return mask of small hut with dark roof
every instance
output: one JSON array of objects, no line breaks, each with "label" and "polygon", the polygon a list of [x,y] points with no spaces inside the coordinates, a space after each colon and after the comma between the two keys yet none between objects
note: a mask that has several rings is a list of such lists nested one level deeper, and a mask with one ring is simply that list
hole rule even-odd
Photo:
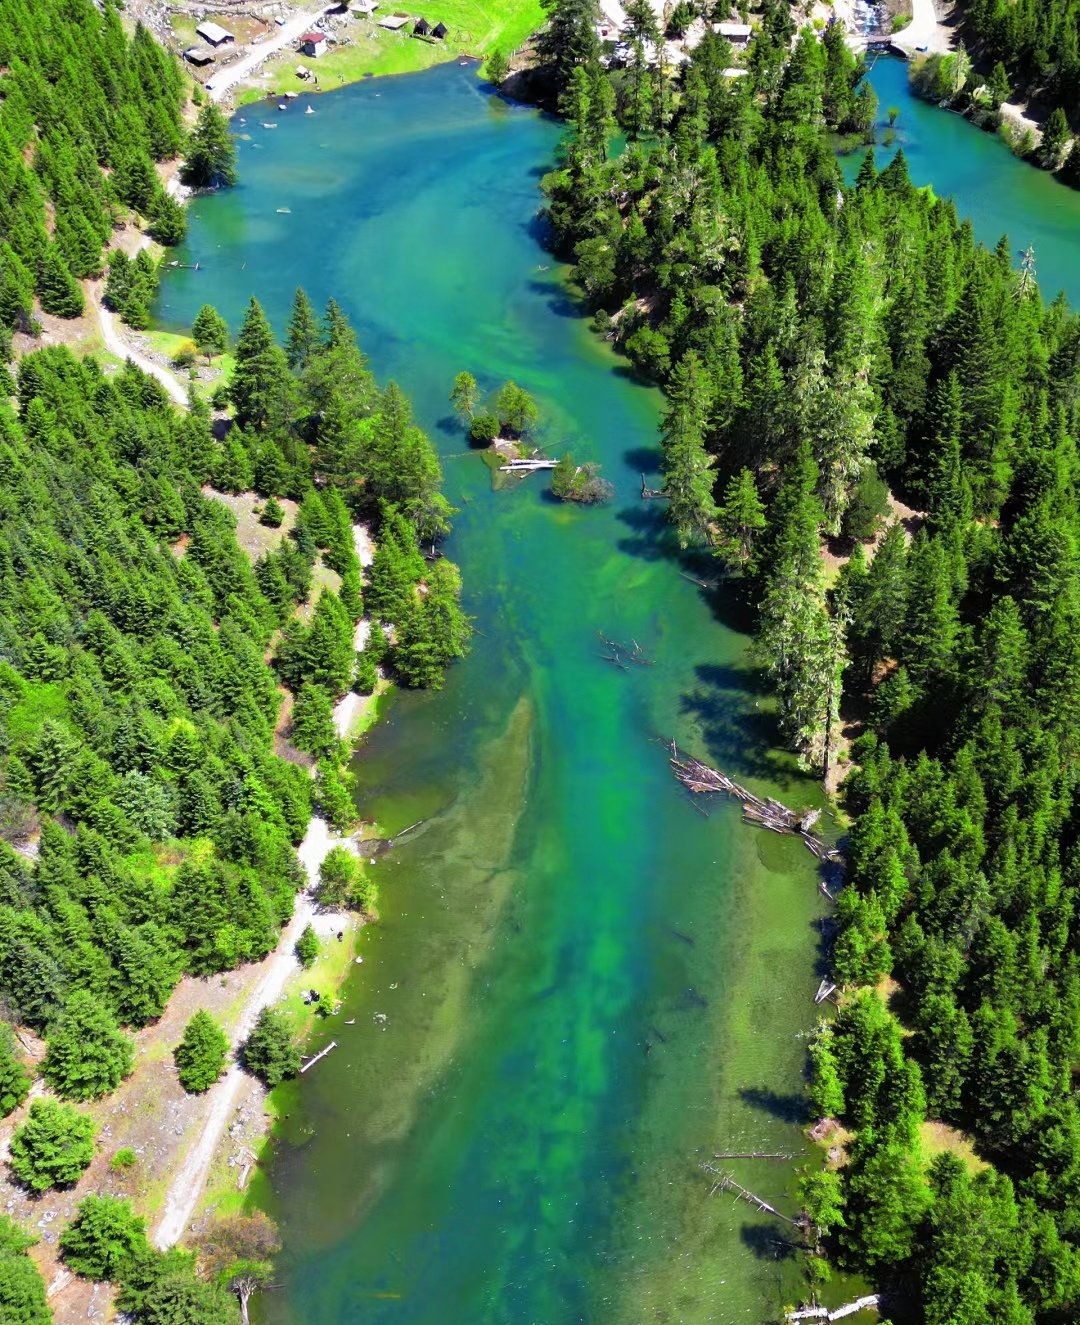
[{"label": "small hut with dark roof", "polygon": [[432,30],[431,35],[435,38],[442,40],[448,36],[448,28],[441,20]]},{"label": "small hut with dark roof", "polygon": [[430,25],[422,16],[413,27],[413,36],[428,36],[432,30]]}]

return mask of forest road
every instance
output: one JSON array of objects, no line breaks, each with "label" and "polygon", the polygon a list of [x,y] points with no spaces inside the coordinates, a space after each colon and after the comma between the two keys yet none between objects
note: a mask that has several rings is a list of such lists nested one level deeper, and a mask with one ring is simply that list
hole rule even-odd
[{"label": "forest road", "polygon": [[283,26],[269,39],[252,48],[250,52],[234,64],[223,68],[207,81],[206,88],[214,102],[220,102],[229,90],[251,74],[261,63],[287,46],[298,42],[300,37],[333,5],[324,5],[318,8],[298,16]]},{"label": "forest road", "polygon": [[912,0],[912,21],[907,27],[892,36],[891,42],[894,47],[904,51],[910,57],[916,53],[945,54],[952,50],[952,33],[939,20],[934,0]]}]

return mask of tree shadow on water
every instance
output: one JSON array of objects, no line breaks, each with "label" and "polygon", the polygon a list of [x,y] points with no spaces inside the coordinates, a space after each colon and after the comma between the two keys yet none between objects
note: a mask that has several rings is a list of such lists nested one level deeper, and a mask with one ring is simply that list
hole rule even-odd
[{"label": "tree shadow on water", "polygon": [[781,1121],[796,1126],[806,1126],[810,1121],[810,1110],[809,1101],[803,1094],[782,1094],[765,1087],[743,1087],[738,1093],[741,1100],[753,1107],[771,1115]]},{"label": "tree shadow on water", "polygon": [[662,450],[657,446],[641,446],[631,448],[623,453],[623,461],[627,467],[639,473],[643,473],[648,476],[659,474],[662,457]]},{"label": "tree shadow on water", "polygon": [[777,1262],[793,1259],[799,1250],[799,1245],[771,1222],[770,1224],[743,1224],[740,1228],[740,1240],[753,1254],[757,1259]]},{"label": "tree shadow on water", "polygon": [[582,318],[586,310],[583,301],[561,284],[536,280],[528,281],[529,291],[544,298],[550,311],[557,317],[578,320]]},{"label": "tree shadow on water", "polygon": [[725,772],[782,781],[790,774],[790,762],[779,748],[779,736],[775,714],[761,707],[761,697],[769,694],[762,673],[750,667],[701,664],[695,670],[699,685],[681,698],[682,711],[698,720],[709,757]]},{"label": "tree shadow on water", "polygon": [[453,414],[448,414],[436,420],[434,425],[437,430],[444,435],[460,437],[464,443],[468,442],[468,433],[462,426],[461,420]]},{"label": "tree shadow on water", "polygon": [[619,550],[648,561],[655,561],[674,558],[677,550],[671,528],[663,518],[663,512],[657,508],[661,504],[642,501],[618,511],[617,519],[631,531],[630,535],[616,540]]}]

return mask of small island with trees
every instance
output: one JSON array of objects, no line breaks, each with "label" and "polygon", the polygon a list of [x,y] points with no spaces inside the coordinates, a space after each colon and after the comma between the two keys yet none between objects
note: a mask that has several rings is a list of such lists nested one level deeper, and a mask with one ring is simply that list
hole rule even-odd
[{"label": "small island with trees", "polygon": [[545,458],[530,442],[539,421],[539,408],[531,395],[512,380],[507,380],[486,403],[475,376],[464,370],[456,376],[450,395],[450,401],[459,420],[474,445],[487,448],[492,469],[521,477],[541,469],[554,472],[550,492],[557,500],[585,504],[599,504],[610,499],[614,491],[612,485],[600,477],[600,465],[594,464],[575,465],[567,452],[559,462]]}]

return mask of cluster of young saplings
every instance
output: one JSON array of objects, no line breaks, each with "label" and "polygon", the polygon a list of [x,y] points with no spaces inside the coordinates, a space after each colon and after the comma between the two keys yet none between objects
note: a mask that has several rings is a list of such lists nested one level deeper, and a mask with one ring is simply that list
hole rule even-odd
[{"label": "cluster of young saplings", "polygon": [[[539,421],[539,409],[532,395],[512,380],[507,380],[490,401],[485,401],[475,377],[466,370],[456,376],[450,395],[450,401],[463,427],[467,429],[470,441],[477,445],[487,447],[499,442],[517,444],[523,457],[527,453],[526,446]],[[575,465],[569,453],[565,453],[553,472],[551,492],[559,500],[595,504],[609,500],[614,492],[612,485],[599,477],[600,466],[594,463]]]}]

